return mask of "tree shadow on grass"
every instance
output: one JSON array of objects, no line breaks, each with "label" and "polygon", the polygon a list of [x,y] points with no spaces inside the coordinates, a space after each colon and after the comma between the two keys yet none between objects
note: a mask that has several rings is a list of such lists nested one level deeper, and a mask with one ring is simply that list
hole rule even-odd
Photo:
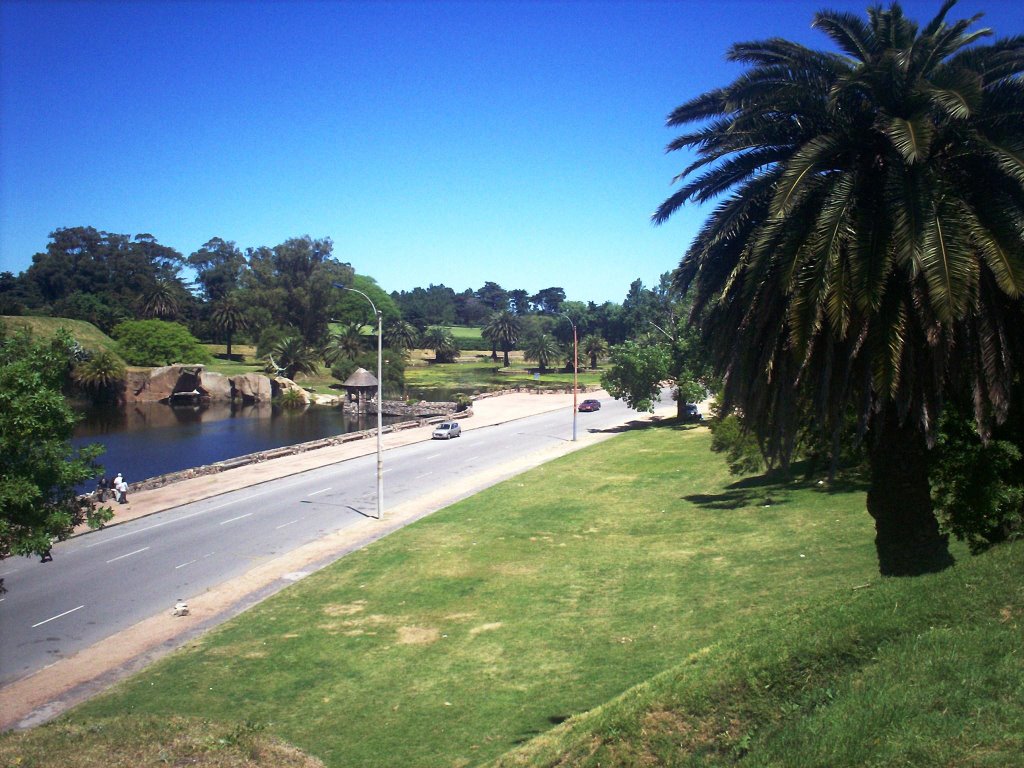
[{"label": "tree shadow on grass", "polygon": [[850,472],[828,483],[815,479],[815,464],[808,460],[792,464],[787,470],[775,469],[762,474],[743,478],[727,486],[724,492],[717,494],[695,494],[682,497],[687,501],[706,509],[727,510],[748,507],[772,507],[788,503],[788,493],[795,490],[808,489],[827,494],[866,491],[868,486],[865,480],[855,472]]},{"label": "tree shadow on grass", "polygon": [[674,431],[689,431],[701,427],[701,423],[691,423],[683,422],[675,418],[663,418],[655,416],[648,420],[634,420],[622,425],[601,429],[597,428],[589,428],[587,432],[598,434],[612,434],[651,429],[670,429]]}]

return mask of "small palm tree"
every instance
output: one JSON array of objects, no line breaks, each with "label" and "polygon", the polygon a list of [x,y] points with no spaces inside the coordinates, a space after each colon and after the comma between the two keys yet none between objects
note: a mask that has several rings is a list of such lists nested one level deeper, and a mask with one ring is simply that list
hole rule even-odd
[{"label": "small palm tree", "polygon": [[115,354],[105,349],[97,352],[89,358],[77,363],[72,372],[72,378],[80,386],[91,393],[96,401],[103,401],[116,400],[118,391],[125,379],[125,366]]},{"label": "small palm tree", "polygon": [[524,348],[524,354],[527,360],[538,362],[540,373],[545,373],[549,364],[559,357],[561,350],[560,346],[555,338],[549,334],[541,333],[528,339]]},{"label": "small palm tree", "polygon": [[598,359],[606,356],[609,352],[609,346],[607,342],[604,338],[597,334],[589,334],[583,338],[580,344],[580,350],[590,357],[591,364],[590,367],[596,370]]},{"label": "small palm tree", "polygon": [[442,363],[450,363],[456,360],[460,351],[459,345],[450,330],[440,326],[431,326],[423,333],[423,342],[427,348],[433,349],[435,353],[435,362]]},{"label": "small palm tree", "polygon": [[213,306],[210,318],[211,323],[216,331],[226,336],[226,353],[229,360],[232,355],[232,341],[234,333],[247,327],[247,321],[244,314],[242,305],[233,296],[229,294],[216,302]]},{"label": "small palm tree", "polygon": [[179,301],[171,284],[165,281],[161,281],[154,284],[142,297],[142,315],[149,319],[165,319],[170,320],[175,318],[179,311]]},{"label": "small palm tree", "polygon": [[415,326],[403,320],[398,320],[387,325],[384,334],[384,345],[390,348],[400,350],[407,350],[415,348],[419,341],[419,333]]},{"label": "small palm tree", "polygon": [[270,366],[286,378],[294,380],[298,374],[315,375],[319,370],[320,358],[316,351],[307,345],[300,336],[289,336],[276,344],[269,356]]},{"label": "small palm tree", "polygon": [[340,360],[354,360],[366,349],[366,338],[362,333],[362,326],[358,323],[347,323],[337,333],[332,334],[324,350],[323,357],[330,366]]},{"label": "small palm tree", "polygon": [[517,345],[521,330],[521,323],[518,317],[507,310],[493,313],[481,334],[492,343],[492,359],[497,360],[496,348],[501,347],[504,358],[504,367],[510,367],[509,352]]}]

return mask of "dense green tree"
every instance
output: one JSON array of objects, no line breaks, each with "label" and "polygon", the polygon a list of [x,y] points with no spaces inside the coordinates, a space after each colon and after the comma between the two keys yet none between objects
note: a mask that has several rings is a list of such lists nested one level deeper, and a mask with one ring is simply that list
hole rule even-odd
[{"label": "dense green tree", "polygon": [[523,289],[513,289],[508,292],[508,299],[510,308],[513,313],[518,316],[523,316],[529,313],[530,309],[530,293]]},{"label": "dense green tree", "polygon": [[494,282],[488,281],[474,293],[476,297],[491,313],[505,311],[510,308],[509,293],[498,284]]},{"label": "dense green tree", "polygon": [[732,46],[728,59],[747,68],[733,83],[698,96],[670,113],[669,126],[698,125],[668,146],[695,151],[697,159],[679,175],[682,185],[654,214],[661,223],[688,201],[705,202],[726,194],[683,257],[677,273],[679,288],[694,290],[694,311],[724,384],[721,399],[726,412],[737,405],[769,454],[787,458],[802,424],[813,423],[828,433],[843,429],[853,413],[866,438],[871,475],[866,505],[875,522],[880,571],[887,575],[909,575],[942,569],[952,562],[929,496],[929,442],[946,396],[965,391],[982,435],[1011,410],[1011,383],[1024,354],[1021,292],[1024,286],[1024,77],[1024,36],[980,45],[989,30],[969,31],[975,19],[946,23],[949,1],[922,30],[898,6],[869,8],[867,22],[845,13],[819,12],[812,23],[840,47],[842,54],[818,51],[778,38]]},{"label": "dense green tree", "polygon": [[443,285],[431,285],[427,288],[417,287],[408,292],[404,291],[392,294],[404,319],[422,330],[432,325],[446,326],[455,324],[456,319],[455,296],[454,290]]},{"label": "dense green tree", "polygon": [[653,411],[655,402],[660,401],[661,383],[669,377],[672,359],[668,346],[664,344],[643,345],[633,341],[628,341],[620,345],[612,346],[610,354],[609,367],[601,376],[602,387],[614,398],[623,400],[629,407],[639,411]]},{"label": "dense green tree", "polygon": [[518,317],[506,309],[492,314],[487,324],[483,329],[482,334],[495,348],[501,348],[504,360],[504,367],[508,368],[510,364],[509,353],[517,345],[521,332],[521,324]]},{"label": "dense green tree", "polygon": [[[190,299],[179,273],[185,262],[178,252],[160,244],[150,234],[139,234],[134,237],[98,231],[91,227],[75,227],[54,230],[45,251],[34,255],[32,264],[21,278],[32,288],[27,293],[38,297],[42,304],[32,308],[52,310],[60,304],[62,315],[97,323],[102,330],[109,332],[113,323],[124,318],[136,317],[146,295],[159,284],[166,284],[177,298],[181,310]],[[75,294],[92,296],[96,301],[89,305],[67,300]],[[74,314],[80,307],[103,308],[103,312],[94,312],[90,318]]]},{"label": "dense green tree", "polygon": [[147,320],[125,321],[112,328],[111,336],[118,342],[118,351],[128,364],[140,366],[161,366],[179,363],[186,364],[205,364],[211,362],[211,356],[204,346],[181,324],[151,319]]},{"label": "dense green tree", "polygon": [[[931,473],[933,496],[937,510],[947,527],[955,536],[967,542],[974,553],[1009,539],[1024,536],[1024,411],[1016,408],[1005,422],[995,427],[992,434],[984,441],[978,433],[969,404],[960,402],[949,404],[942,414],[935,448],[936,454]],[[1024,384],[1017,382],[1018,389]]]},{"label": "dense green tree", "polygon": [[354,291],[359,291],[366,295],[383,317],[383,323],[386,327],[398,322],[401,317],[401,312],[393,297],[380,288],[375,279],[366,275],[354,274],[345,286],[354,290],[335,290],[331,313],[332,322],[351,323],[358,323],[362,325],[371,325],[376,329],[377,320],[368,300]]},{"label": "dense green tree", "polygon": [[[340,300],[335,284],[349,284],[354,276],[351,267],[332,258],[333,243],[329,238],[315,240],[306,236],[299,238],[292,238],[273,248],[262,247],[248,250],[247,255],[250,268],[243,277],[246,300],[267,311],[276,324],[294,329],[308,347],[319,347],[324,343],[335,302]],[[263,328],[256,328],[257,334]]]},{"label": "dense green tree", "polygon": [[206,300],[217,303],[240,288],[242,277],[246,268],[246,257],[234,242],[214,237],[187,258],[188,264],[195,270],[198,283]]},{"label": "dense green tree", "polygon": [[49,551],[52,540],[64,540],[81,524],[98,527],[111,518],[110,508],[96,508],[88,498],[78,496],[76,486],[97,475],[103,470],[95,461],[103,449],[96,445],[76,451],[69,445],[76,419],[61,391],[72,365],[74,345],[70,336],[62,332],[50,341],[35,341],[24,331],[0,339],[0,559],[15,555],[43,554]]},{"label": "dense green tree", "polygon": [[564,349],[551,334],[545,333],[540,333],[527,338],[524,345],[524,356],[526,360],[537,362],[541,373],[545,373],[549,365],[557,359]]},{"label": "dense green tree", "polygon": [[540,290],[529,298],[532,306],[535,311],[546,314],[555,314],[559,312],[566,295],[564,289],[557,287],[551,287]]}]

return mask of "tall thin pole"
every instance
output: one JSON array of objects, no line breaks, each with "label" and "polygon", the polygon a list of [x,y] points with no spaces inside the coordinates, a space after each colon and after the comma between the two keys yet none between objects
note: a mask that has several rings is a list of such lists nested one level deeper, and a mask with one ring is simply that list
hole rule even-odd
[{"label": "tall thin pole", "polygon": [[574,349],[573,394],[573,424],[572,441],[577,441],[577,426],[578,408],[577,404],[578,394],[578,351],[577,328],[574,322],[573,325]]},{"label": "tall thin pole", "polygon": [[376,518],[381,521],[383,514],[383,470],[382,447],[382,409],[383,403],[382,394],[382,314],[374,305],[374,310],[377,314],[378,326],[377,393],[377,436],[376,440],[377,458],[377,493]]},{"label": "tall thin pole", "polygon": [[374,303],[367,294],[357,289],[351,288],[335,282],[334,287],[359,294],[368,301],[377,319],[378,330],[377,351],[377,402],[376,406],[377,418],[376,452],[377,456],[377,463],[376,478],[377,482],[376,519],[381,520],[383,516],[384,497],[383,486],[382,424],[382,332],[382,312],[378,310]]},{"label": "tall thin pole", "polygon": [[572,438],[573,442],[577,441],[577,429],[578,407],[577,403],[578,397],[578,350],[577,327],[570,316],[565,313],[558,313],[569,321],[573,331],[574,358],[573,359],[573,415]]}]

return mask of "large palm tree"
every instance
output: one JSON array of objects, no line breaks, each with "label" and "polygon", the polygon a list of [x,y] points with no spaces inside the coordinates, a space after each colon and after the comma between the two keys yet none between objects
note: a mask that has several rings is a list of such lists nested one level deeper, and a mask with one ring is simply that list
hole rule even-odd
[{"label": "large palm tree", "polygon": [[[508,368],[510,364],[509,353],[517,344],[521,331],[521,323],[518,317],[509,311],[505,310],[493,313],[490,317],[487,324],[482,331],[482,335],[491,342],[495,351],[498,346],[502,349],[504,361],[504,367]],[[496,353],[492,356],[496,361]]]},{"label": "large palm tree", "polygon": [[932,509],[928,476],[930,440],[945,396],[968,391],[981,434],[1008,414],[1010,383],[1024,356],[1024,119],[1024,37],[979,44],[989,30],[969,31],[977,18],[946,24],[951,0],[923,30],[904,16],[899,5],[870,8],[866,21],[844,13],[820,12],[813,21],[843,52],[821,52],[779,39],[733,45],[728,58],[748,67],[732,84],[701,95],[671,112],[669,126],[698,125],[669,144],[669,150],[691,148],[697,158],[678,178],[684,185],[658,209],[653,219],[662,223],[684,204],[726,196],[709,217],[679,264],[676,284],[695,293],[693,312],[724,382],[723,406],[738,406],[769,452],[785,461],[800,426],[812,421],[835,437],[852,414],[866,440],[871,473],[867,507],[874,520],[881,573],[897,575],[940,570],[952,561]]}]

